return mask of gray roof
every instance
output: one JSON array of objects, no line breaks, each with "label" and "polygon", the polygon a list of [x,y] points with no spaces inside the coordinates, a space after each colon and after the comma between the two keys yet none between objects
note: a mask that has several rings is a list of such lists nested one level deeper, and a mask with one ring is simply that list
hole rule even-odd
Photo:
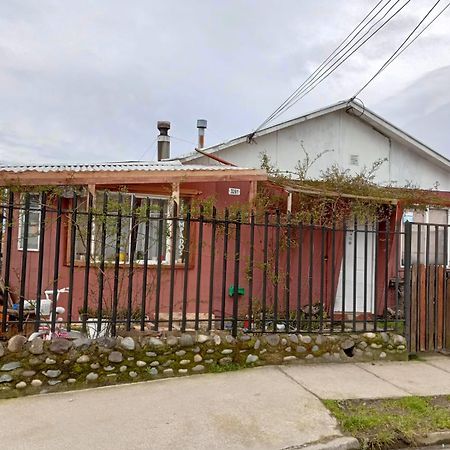
[{"label": "gray roof", "polygon": [[[406,144],[418,153],[428,159],[438,163],[446,169],[450,170],[450,161],[446,156],[442,155],[375,113],[364,106],[354,101],[347,100],[338,102],[334,104],[286,121],[260,130],[256,133],[255,138],[266,135],[314,118],[340,110],[345,110],[377,129],[381,129],[386,135]],[[247,134],[222,143],[202,149],[204,153],[212,154],[241,143],[247,142],[249,134]],[[180,158],[183,162],[188,163],[196,160],[202,157],[197,151]]]},{"label": "gray roof", "polygon": [[25,172],[37,172],[41,173],[56,172],[116,172],[141,171],[212,171],[227,170],[231,171],[248,170],[248,169],[240,167],[220,165],[222,166],[207,166],[199,164],[183,164],[177,160],[171,161],[127,161],[115,162],[70,164],[41,164],[19,165],[0,165],[0,172],[20,173]]}]

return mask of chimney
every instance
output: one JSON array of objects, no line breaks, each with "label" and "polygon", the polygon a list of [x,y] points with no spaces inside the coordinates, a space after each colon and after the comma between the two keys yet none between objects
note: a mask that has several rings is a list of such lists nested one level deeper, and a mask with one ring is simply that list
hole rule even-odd
[{"label": "chimney", "polygon": [[207,127],[207,120],[202,119],[197,120],[198,136],[198,148],[200,149],[204,148],[205,142],[205,130]]},{"label": "chimney", "polygon": [[166,160],[170,158],[170,136],[168,135],[168,131],[170,128],[170,121],[157,121],[157,127],[160,132],[157,139],[158,143],[158,155],[157,157],[158,161]]}]

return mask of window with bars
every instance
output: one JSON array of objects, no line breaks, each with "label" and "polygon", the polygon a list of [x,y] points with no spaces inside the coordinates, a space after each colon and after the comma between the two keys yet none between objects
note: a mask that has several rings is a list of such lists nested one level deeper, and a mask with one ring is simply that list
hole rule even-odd
[{"label": "window with bars", "polygon": [[40,226],[41,214],[40,210],[41,204],[41,196],[37,193],[31,193],[29,196],[29,207],[26,209],[26,195],[21,195],[20,200],[18,242],[18,249],[24,251],[26,221],[28,218],[28,229],[26,234],[27,240],[27,251],[39,251],[40,237]]},{"label": "window with bars", "polygon": [[[106,207],[104,203],[104,192],[98,191],[95,197],[93,208],[91,232],[91,244],[90,251],[92,260],[99,261],[103,259],[108,263],[114,263],[118,250],[120,264],[130,263],[130,256],[134,247],[134,262],[138,264],[144,264],[146,258],[148,265],[158,263],[158,252],[161,251],[161,264],[167,264],[171,262],[173,235],[175,230],[175,262],[182,262],[185,237],[183,220],[174,221],[171,215],[171,200],[167,197],[162,197],[128,194],[122,194],[120,203],[118,193],[108,193]],[[75,247],[75,259],[82,262],[86,260],[89,218],[87,204],[87,199],[82,199],[77,208]],[[119,208],[122,213],[119,220]],[[176,231],[173,227],[176,222]],[[158,249],[161,241],[161,250]]]},{"label": "window with bars", "polygon": [[[447,237],[447,249],[445,249],[445,234],[450,232],[448,225],[450,225],[450,212],[448,209],[436,208],[428,208],[425,210],[419,210],[409,209],[404,211],[402,223],[402,231],[404,231],[404,223],[407,221],[414,223],[411,230],[411,264],[433,264],[450,266],[450,243]],[[402,241],[402,256],[401,265],[404,266],[404,235]]]}]

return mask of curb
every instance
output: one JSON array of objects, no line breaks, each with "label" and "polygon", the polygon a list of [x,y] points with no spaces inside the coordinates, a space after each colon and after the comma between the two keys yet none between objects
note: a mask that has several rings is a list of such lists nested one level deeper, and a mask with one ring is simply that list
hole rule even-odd
[{"label": "curb", "polygon": [[297,450],[301,449],[310,450],[360,450],[360,445],[357,439],[353,437],[343,437],[335,437],[331,439],[326,442],[306,444],[301,445],[297,446],[292,446],[281,450]]},{"label": "curb", "polygon": [[446,444],[450,443],[450,431],[443,431],[441,432],[437,432],[429,433],[427,436],[423,437],[417,439],[417,443],[420,445],[428,446],[433,445]]}]

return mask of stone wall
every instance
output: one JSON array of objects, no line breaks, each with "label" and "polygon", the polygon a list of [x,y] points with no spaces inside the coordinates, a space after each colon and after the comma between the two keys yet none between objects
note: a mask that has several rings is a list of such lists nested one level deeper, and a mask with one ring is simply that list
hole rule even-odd
[{"label": "stone wall", "polygon": [[96,386],[139,381],[209,372],[220,372],[247,367],[275,364],[330,362],[346,362],[407,359],[406,342],[404,336],[388,333],[375,333],[332,335],[297,335],[293,334],[241,335],[236,338],[225,332],[199,333],[174,333],[153,336],[136,334],[114,338],[104,337],[93,341],[75,333],[72,339],[59,339],[44,341],[38,338],[29,343],[24,336],[14,336],[6,343],[0,343],[0,398]]}]

